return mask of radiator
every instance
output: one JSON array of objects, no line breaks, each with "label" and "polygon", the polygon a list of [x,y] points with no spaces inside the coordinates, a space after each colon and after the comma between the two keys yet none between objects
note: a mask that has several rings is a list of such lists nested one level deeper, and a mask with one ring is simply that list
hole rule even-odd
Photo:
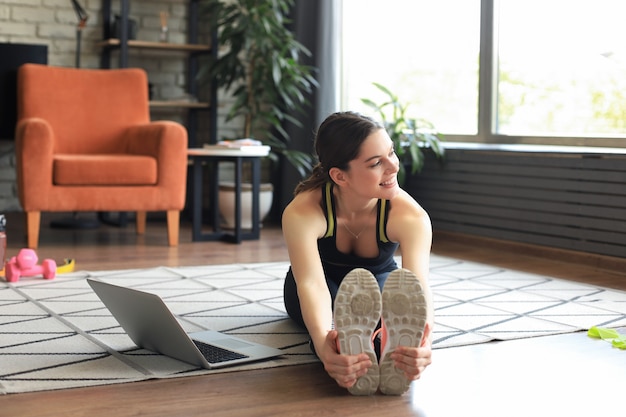
[{"label": "radiator", "polygon": [[626,257],[626,153],[525,152],[494,149],[448,149],[444,163],[440,163],[429,152],[424,170],[409,179],[404,188],[429,212],[435,230],[442,230],[618,257]]}]

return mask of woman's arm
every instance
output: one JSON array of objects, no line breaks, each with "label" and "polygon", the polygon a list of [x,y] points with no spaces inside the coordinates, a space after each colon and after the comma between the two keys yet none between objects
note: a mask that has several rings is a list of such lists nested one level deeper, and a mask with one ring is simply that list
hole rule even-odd
[{"label": "woman's arm", "polygon": [[403,370],[407,379],[412,380],[419,379],[422,373],[432,362],[432,331],[434,324],[434,311],[431,291],[428,281],[430,257],[432,242],[432,227],[428,214],[414,201],[412,197],[403,191],[398,197],[392,200],[390,215],[387,228],[390,239],[399,242],[402,259],[402,267],[412,271],[417,277],[424,291],[427,300],[428,310],[427,322],[421,346],[417,347],[398,346],[391,356],[396,367]]},{"label": "woman's arm", "polygon": [[412,271],[417,277],[426,293],[429,308],[427,321],[432,327],[434,318],[432,298],[428,280],[430,264],[430,256],[432,244],[432,228],[430,218],[424,209],[406,192],[402,191],[391,203],[391,208],[387,228],[388,234],[390,239],[399,243],[402,260],[402,267]]},{"label": "woman's arm", "polygon": [[340,355],[337,349],[337,333],[332,328],[333,317],[331,296],[326,281],[316,241],[326,232],[326,220],[319,204],[319,199],[307,192],[298,195],[286,208],[282,217],[282,227],[297,288],[303,319],[313,342],[317,354],[329,375],[342,387],[351,387],[367,370],[372,365],[367,354],[353,355]]},{"label": "woman's arm", "polygon": [[313,342],[317,346],[332,328],[332,312],[331,299],[326,282],[317,246],[317,240],[325,232],[326,222],[321,209],[312,204],[313,197],[309,192],[297,196],[286,208],[282,217],[282,228],[292,269],[296,282],[303,318]]}]

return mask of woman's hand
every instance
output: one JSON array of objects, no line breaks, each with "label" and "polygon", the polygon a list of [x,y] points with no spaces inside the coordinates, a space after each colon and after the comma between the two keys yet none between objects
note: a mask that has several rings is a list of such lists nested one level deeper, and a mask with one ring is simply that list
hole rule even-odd
[{"label": "woman's hand", "polygon": [[430,325],[427,324],[425,328],[423,340],[420,347],[413,347],[397,346],[390,357],[394,360],[395,367],[403,371],[407,379],[411,381],[419,379],[426,368],[428,366],[432,363],[432,354],[430,332]]},{"label": "woman's hand", "polygon": [[372,362],[367,354],[363,353],[356,355],[346,355],[340,354],[338,350],[337,331],[332,329],[327,335],[322,346],[315,346],[316,353],[324,365],[326,371],[341,387],[350,388],[356,383],[357,379],[365,375],[368,369],[372,366]]}]

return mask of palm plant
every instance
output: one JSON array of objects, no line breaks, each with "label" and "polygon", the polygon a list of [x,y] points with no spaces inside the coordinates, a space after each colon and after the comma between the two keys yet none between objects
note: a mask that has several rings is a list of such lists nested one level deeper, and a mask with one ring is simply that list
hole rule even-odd
[{"label": "palm plant", "polygon": [[202,0],[202,14],[207,16],[210,27],[217,31],[220,52],[209,59],[208,63],[200,68],[199,74],[201,78],[213,81],[230,93],[234,100],[227,113],[226,122],[241,116],[244,121],[242,137],[256,139],[272,148],[272,160],[277,161],[277,154],[282,154],[304,177],[311,169],[313,157],[309,153],[288,149],[289,137],[284,127],[285,122],[302,126],[293,113],[301,112],[307,103],[306,94],[311,93],[318,84],[313,75],[315,69],[302,63],[302,58],[311,54],[306,47],[297,41],[288,26],[290,22],[288,15],[293,5],[293,0]]},{"label": "palm plant", "polygon": [[443,159],[445,152],[442,142],[443,135],[436,132],[433,125],[428,120],[407,117],[408,104],[401,103],[398,96],[380,83],[372,83],[376,88],[386,95],[386,100],[379,104],[367,98],[362,98],[361,101],[377,113],[394,144],[395,150],[401,163],[397,179],[402,186],[406,180],[406,166],[410,166],[410,173],[415,174],[421,171],[424,165],[425,157],[424,149],[430,147],[438,159]]}]

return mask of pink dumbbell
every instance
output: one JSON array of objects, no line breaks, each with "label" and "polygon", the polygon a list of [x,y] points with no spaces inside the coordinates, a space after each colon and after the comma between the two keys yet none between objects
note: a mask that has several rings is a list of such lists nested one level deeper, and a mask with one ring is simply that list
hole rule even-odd
[{"label": "pink dumbbell", "polygon": [[45,259],[41,265],[37,265],[38,259],[36,252],[32,249],[24,248],[19,251],[18,255],[7,261],[5,265],[5,274],[7,282],[17,282],[21,276],[30,276],[43,275],[43,278],[48,279],[55,279],[57,266],[55,261],[51,259]]}]

